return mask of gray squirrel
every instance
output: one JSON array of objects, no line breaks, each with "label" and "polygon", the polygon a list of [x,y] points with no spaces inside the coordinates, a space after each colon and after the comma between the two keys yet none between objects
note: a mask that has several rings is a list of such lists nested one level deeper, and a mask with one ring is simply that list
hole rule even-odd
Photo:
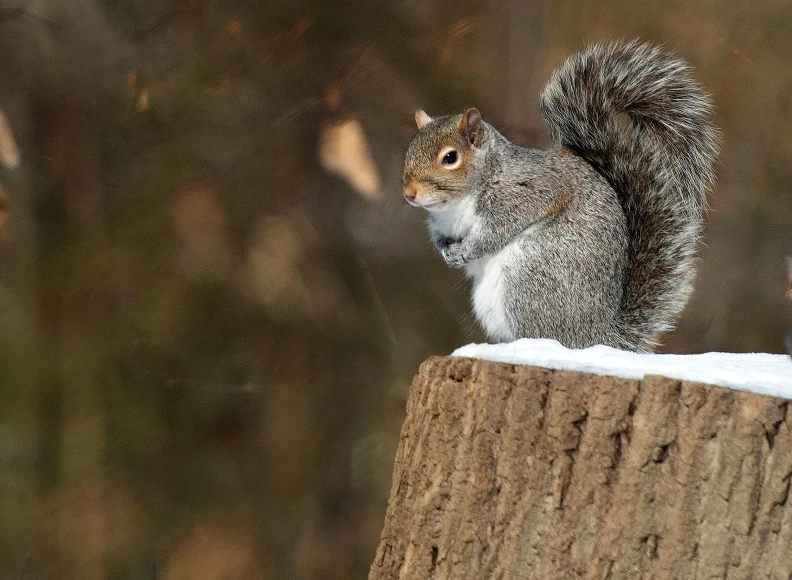
[{"label": "gray squirrel", "polygon": [[556,145],[547,151],[520,147],[507,140],[473,108],[459,114],[432,118],[422,111],[415,113],[419,131],[407,149],[403,176],[406,201],[427,211],[431,239],[449,266],[464,268],[473,281],[472,309],[491,341],[506,342],[526,337],[555,339],[572,349],[602,344],[633,351],[650,351],[657,346],[659,334],[672,328],[690,295],[695,271],[695,255],[707,207],[706,192],[713,182],[719,139],[711,120],[712,103],[692,77],[688,65],[653,46],[636,42],[592,45],[571,57],[552,74],[541,95],[541,109]]}]

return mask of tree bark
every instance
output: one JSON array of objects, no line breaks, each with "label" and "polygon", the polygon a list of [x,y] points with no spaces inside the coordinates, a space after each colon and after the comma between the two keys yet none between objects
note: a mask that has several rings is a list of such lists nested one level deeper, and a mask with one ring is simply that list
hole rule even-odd
[{"label": "tree bark", "polygon": [[369,578],[376,579],[675,578],[791,578],[792,571],[792,507],[787,501],[792,470],[792,435],[787,400],[655,376],[640,381],[466,359],[433,357],[424,363],[411,388],[397,456],[385,526]]}]

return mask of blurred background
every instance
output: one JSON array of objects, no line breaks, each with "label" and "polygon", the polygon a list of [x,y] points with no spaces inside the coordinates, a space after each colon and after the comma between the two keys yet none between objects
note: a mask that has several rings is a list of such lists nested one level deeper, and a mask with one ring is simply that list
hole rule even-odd
[{"label": "blurred background", "polygon": [[469,312],[467,282],[433,253],[420,212],[402,203],[400,168],[417,107],[438,115],[474,105],[511,139],[540,147],[549,143],[538,110],[538,92],[553,68],[587,41],[638,37],[664,44],[695,65],[697,77],[714,96],[724,144],[695,294],[677,331],[666,337],[666,352],[781,351],[792,310],[784,301],[784,255],[792,253],[792,4],[789,0],[552,2],[548,0],[368,1],[132,0],[0,0],[0,579],[364,579],[379,539],[409,383],[422,359],[483,338]]}]

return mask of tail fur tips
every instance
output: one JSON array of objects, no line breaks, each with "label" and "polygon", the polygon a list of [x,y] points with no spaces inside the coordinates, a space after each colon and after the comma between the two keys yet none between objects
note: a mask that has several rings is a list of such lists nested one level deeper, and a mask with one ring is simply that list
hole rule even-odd
[{"label": "tail fur tips", "polygon": [[[620,314],[624,348],[648,350],[655,346],[659,334],[673,327],[690,294],[695,271],[695,254],[706,208],[706,192],[714,177],[713,165],[718,153],[718,133],[711,121],[712,106],[708,97],[692,78],[690,67],[684,62],[665,54],[656,46],[634,42],[591,46],[572,56],[552,75],[541,96],[541,109],[556,143],[572,150],[592,164],[611,184],[621,199],[630,233],[627,279]],[[625,128],[627,117],[631,121],[632,129]]]}]

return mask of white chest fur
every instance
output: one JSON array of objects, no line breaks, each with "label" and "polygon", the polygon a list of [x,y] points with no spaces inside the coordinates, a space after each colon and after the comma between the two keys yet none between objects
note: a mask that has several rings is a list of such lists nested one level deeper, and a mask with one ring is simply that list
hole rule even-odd
[{"label": "white chest fur", "polygon": [[[504,293],[506,272],[518,259],[521,252],[520,246],[523,242],[525,236],[519,236],[496,254],[485,256],[465,266],[466,274],[473,279],[472,305],[477,318],[491,340],[509,341],[515,338],[507,317],[507,307]],[[469,197],[448,204],[442,209],[430,214],[429,227],[442,236],[460,241],[478,227],[479,219],[475,212],[475,198]],[[530,234],[530,229],[524,233]]]},{"label": "white chest fur", "polygon": [[518,251],[517,245],[520,240],[516,240],[495,254],[484,257],[471,263],[466,266],[466,272],[473,280],[472,305],[477,318],[491,340],[503,342],[510,341],[514,339],[512,330],[508,320],[504,293],[506,272],[513,261]]},{"label": "white chest fur", "polygon": [[469,234],[478,223],[479,219],[475,212],[475,200],[472,195],[458,200],[450,202],[440,210],[430,213],[429,218],[429,227],[443,236],[456,240],[460,240]]}]

